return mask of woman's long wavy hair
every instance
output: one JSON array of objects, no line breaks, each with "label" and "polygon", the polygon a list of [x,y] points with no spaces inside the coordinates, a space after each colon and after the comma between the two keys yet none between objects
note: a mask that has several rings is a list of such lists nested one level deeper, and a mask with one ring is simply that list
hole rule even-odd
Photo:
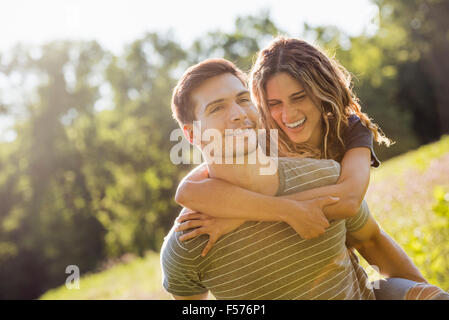
[{"label": "woman's long wavy hair", "polygon": [[[308,43],[299,39],[279,37],[272,41],[266,48],[259,52],[256,62],[251,71],[250,78],[251,95],[260,112],[261,118],[261,127],[267,130],[272,129],[278,129],[279,138],[278,152],[279,156],[299,156],[319,158],[328,158],[341,161],[345,151],[343,136],[344,131],[348,126],[348,117],[353,114],[357,115],[361,121],[373,134],[374,140],[389,146],[392,142],[385,136],[377,125],[371,121],[367,114],[363,113],[351,85],[351,76],[348,71],[335,60]],[[318,151],[305,143],[301,144],[292,142],[287,135],[277,124],[271,115],[267,104],[266,83],[272,77],[280,72],[285,72],[297,80],[302,86],[307,94],[321,111],[324,136],[321,147]]]}]

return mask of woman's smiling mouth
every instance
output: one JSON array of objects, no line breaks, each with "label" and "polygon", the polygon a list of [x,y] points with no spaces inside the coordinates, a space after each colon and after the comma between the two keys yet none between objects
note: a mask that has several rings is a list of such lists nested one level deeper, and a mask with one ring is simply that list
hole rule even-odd
[{"label": "woman's smiling mouth", "polygon": [[303,126],[307,119],[305,116],[304,118],[295,122],[291,123],[284,123],[287,128],[292,129],[296,129]]}]

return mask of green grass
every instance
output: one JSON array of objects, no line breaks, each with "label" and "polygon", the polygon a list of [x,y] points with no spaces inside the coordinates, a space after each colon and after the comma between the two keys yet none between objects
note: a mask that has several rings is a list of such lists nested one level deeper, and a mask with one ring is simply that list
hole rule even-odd
[{"label": "green grass", "polygon": [[[449,192],[449,136],[445,136],[438,142],[427,145],[418,149],[384,162],[379,169],[373,169],[370,185],[366,197],[372,213],[383,227],[406,251],[430,282],[449,291],[449,262],[446,257],[449,239],[439,227],[443,218],[437,216],[432,209],[435,204],[434,190]],[[169,295],[164,291],[161,285],[161,273],[158,253],[150,252],[143,258],[135,258],[128,262],[116,264],[104,271],[94,274],[88,274],[81,277],[79,290],[74,289],[70,290],[63,285],[47,292],[39,299],[170,299]]]},{"label": "green grass", "polygon": [[[425,171],[433,160],[438,159],[449,152],[449,136],[447,135],[441,138],[438,142],[426,145],[423,146],[416,150],[410,151],[387,161],[383,162],[379,169],[374,169],[371,178],[371,183],[387,179],[393,176],[395,177],[403,175],[408,170],[415,169],[421,172]],[[394,144],[393,146],[390,148],[394,148]]]},{"label": "green grass", "polygon": [[449,216],[437,215],[434,209],[437,202],[436,195],[443,193],[449,200],[449,136],[443,136],[438,142],[423,146],[418,149],[384,162],[381,167],[372,171],[370,186],[366,196],[371,211],[384,230],[394,238],[404,249],[424,275],[431,283],[439,286],[445,290],[449,291]]},{"label": "green grass", "polygon": [[94,274],[88,274],[81,277],[79,282],[80,288],[68,290],[65,285],[58,288],[50,290],[39,298],[45,300],[72,299],[76,300],[81,299],[152,299],[156,300],[165,299],[170,299],[169,294],[164,291],[161,285],[162,279],[158,253],[148,252],[144,258],[132,258],[130,262],[117,264],[102,272]]}]

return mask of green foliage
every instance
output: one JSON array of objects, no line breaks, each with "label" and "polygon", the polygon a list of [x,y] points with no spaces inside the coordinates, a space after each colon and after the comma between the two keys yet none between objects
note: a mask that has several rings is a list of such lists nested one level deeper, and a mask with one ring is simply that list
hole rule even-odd
[{"label": "green foliage", "polygon": [[445,192],[443,187],[437,186],[439,187],[435,187],[434,194],[434,198],[435,196],[436,203],[433,207],[433,210],[435,214],[443,218],[444,218],[444,222],[446,222],[446,227],[449,227],[448,222],[449,224],[449,193]]},{"label": "green foliage", "polygon": [[448,250],[449,236],[449,214],[448,210],[449,186],[449,136],[444,136],[439,142],[423,146],[416,150],[407,153],[387,161],[378,169],[373,170],[372,177],[366,198],[373,214],[384,230],[401,245],[429,282],[439,286],[445,290],[449,290],[449,254]]},{"label": "green foliage", "polygon": [[[102,261],[129,253],[141,256],[148,250],[158,251],[166,234],[179,210],[173,199],[177,184],[190,167],[186,165],[174,166],[170,161],[169,153],[173,143],[169,142],[170,133],[178,126],[171,116],[170,101],[171,92],[181,72],[202,54],[209,55],[213,51],[223,47],[223,55],[249,68],[253,56],[260,47],[260,39],[273,35],[277,30],[266,14],[260,18],[237,19],[235,34],[225,34],[217,31],[195,42],[189,50],[181,48],[169,35],[150,33],[126,46],[122,55],[114,55],[104,50],[95,42],[52,42],[32,50],[40,52],[30,56],[31,48],[17,45],[10,61],[1,60],[3,76],[7,78],[36,79],[34,87],[27,85],[20,93],[28,97],[34,97],[21,106],[24,118],[16,123],[17,140],[0,145],[0,262],[0,298],[34,298],[45,289],[64,282],[66,265],[74,264],[84,271],[95,270]],[[18,106],[10,105],[2,109],[9,110]]]},{"label": "green foliage", "polygon": [[[0,55],[0,78],[14,84],[14,100],[3,98],[4,88],[0,88],[0,114],[18,116],[14,128],[18,136],[14,141],[0,144],[0,298],[33,298],[65,281],[65,266],[75,263],[84,272],[96,270],[102,261],[129,253],[142,257],[147,250],[158,251],[179,209],[173,199],[178,182],[191,167],[186,165],[175,166],[170,162],[169,153],[174,143],[169,141],[170,132],[178,126],[171,116],[170,104],[171,92],[178,78],[189,65],[210,57],[223,57],[233,61],[244,70],[248,72],[256,53],[274,36],[285,33],[278,29],[266,11],[255,17],[238,17],[233,32],[213,31],[196,40],[187,48],[181,47],[170,34],[149,33],[125,46],[122,54],[116,55],[105,50],[96,42],[54,41],[38,47],[17,46],[7,55]],[[444,25],[446,20],[426,18],[448,9],[439,1],[414,1],[410,8],[402,1],[378,1],[382,19],[379,32],[373,35],[348,36],[333,27],[305,27],[305,35],[309,34],[324,48],[335,55],[354,76],[354,87],[364,109],[397,144],[391,148],[376,149],[382,160],[415,148],[422,142],[438,138],[449,118],[443,108],[447,91],[442,84],[448,72],[442,35],[437,26]],[[394,165],[382,172],[401,170],[409,165],[408,156]],[[421,27],[409,29],[408,24],[416,17]],[[422,158],[424,162],[446,151],[437,151]],[[399,189],[409,182],[398,176]],[[394,202],[391,207],[403,210],[399,202]],[[398,11],[404,10],[404,16],[398,15]],[[428,39],[435,32],[435,39]],[[439,68],[431,61],[437,61]]]},{"label": "green foliage", "polygon": [[408,243],[405,247],[414,259],[428,281],[433,284],[436,284],[445,290],[449,290],[449,251],[448,247],[449,239],[449,198],[448,185],[444,187],[440,186],[436,186],[433,191],[435,202],[432,208],[433,213],[432,220],[427,224],[416,230],[419,230],[410,235],[410,239]]},{"label": "green foliage", "polygon": [[426,243],[426,254],[430,256],[429,263],[425,265],[424,271],[430,282],[437,283],[446,290],[449,290],[449,279],[447,275],[449,274],[449,250],[448,246],[449,240],[449,188],[444,188],[439,186],[435,188],[434,194],[436,203],[433,207],[433,211],[437,217],[435,219],[426,231],[429,236],[428,240]]},{"label": "green foliage", "polygon": [[264,11],[257,17],[248,16],[243,18],[241,17],[236,18],[235,25],[235,30],[231,33],[225,33],[219,30],[208,33],[206,36],[196,40],[189,51],[192,53],[189,59],[190,65],[208,58],[215,57],[221,57],[232,61],[244,71],[248,72],[253,64],[255,55],[259,50],[276,36],[283,33],[270,19],[268,12]]},{"label": "green foliage", "polygon": [[413,129],[421,139],[421,143],[433,141],[442,133],[449,134],[449,111],[448,107],[449,101],[447,93],[449,89],[449,84],[447,80],[447,74],[449,70],[449,35],[447,31],[449,27],[449,21],[447,17],[449,10],[449,3],[444,0],[382,0],[377,1],[381,14],[381,28],[379,33],[383,39],[393,39],[396,33],[401,38],[394,46],[391,54],[397,67],[398,73],[396,84],[397,88],[396,98],[402,110],[411,110],[414,116],[413,123]]}]

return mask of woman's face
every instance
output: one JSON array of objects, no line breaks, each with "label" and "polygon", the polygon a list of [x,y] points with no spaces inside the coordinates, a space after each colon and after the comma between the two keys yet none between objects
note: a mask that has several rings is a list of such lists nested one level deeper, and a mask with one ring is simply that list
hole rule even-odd
[{"label": "woman's face", "polygon": [[287,73],[283,72],[275,75],[268,80],[266,84],[267,104],[271,115],[278,125],[288,136],[293,143],[306,143],[316,148],[320,147],[322,142],[323,132],[321,121],[321,112],[308,96],[300,83],[294,78]]}]

